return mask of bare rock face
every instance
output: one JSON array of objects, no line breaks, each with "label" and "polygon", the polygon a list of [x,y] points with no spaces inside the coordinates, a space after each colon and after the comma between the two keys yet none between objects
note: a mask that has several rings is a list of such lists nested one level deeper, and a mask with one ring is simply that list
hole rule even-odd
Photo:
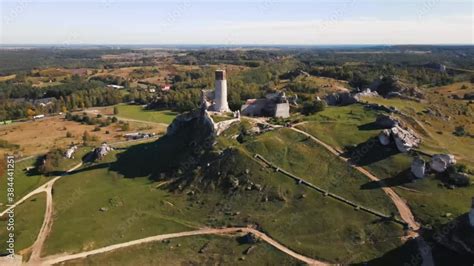
[{"label": "bare rock face", "polygon": [[391,129],[392,136],[394,140],[398,150],[403,153],[405,153],[409,151],[413,148],[418,146],[421,141],[415,134],[412,130],[408,129],[404,129],[399,126],[396,126]]},{"label": "bare rock face", "polygon": [[383,115],[383,114],[378,116],[375,122],[378,126],[385,128],[392,128],[402,124],[401,123],[397,118],[396,118],[390,115]]},{"label": "bare rock face", "polygon": [[455,165],[456,161],[454,156],[450,154],[436,154],[438,155],[433,155],[432,158],[430,165],[431,169],[435,171],[440,173],[446,171],[446,169],[450,166]]},{"label": "bare rock face", "polygon": [[105,156],[111,151],[114,149],[107,144],[108,143],[103,143],[101,146],[95,149],[94,150],[94,156],[95,158],[100,160],[101,159]]},{"label": "bare rock face", "polygon": [[351,93],[347,92],[343,92],[341,93],[333,93],[325,97],[325,100],[328,105],[349,105],[358,102],[358,98],[357,100]]},{"label": "bare rock face", "polygon": [[394,126],[390,130],[386,129],[381,132],[378,137],[381,144],[385,146],[390,144],[392,139],[393,139],[397,147],[400,152],[405,153],[418,146],[421,140],[411,129],[405,129],[398,125]]},{"label": "bare rock face", "polygon": [[426,169],[426,164],[424,160],[418,157],[416,157],[412,162],[411,167],[411,171],[415,177],[420,178],[418,179],[424,178],[425,173]]},{"label": "bare rock face", "polygon": [[391,140],[391,131],[387,129],[385,129],[379,134],[378,138],[380,143],[385,146],[390,144]]}]

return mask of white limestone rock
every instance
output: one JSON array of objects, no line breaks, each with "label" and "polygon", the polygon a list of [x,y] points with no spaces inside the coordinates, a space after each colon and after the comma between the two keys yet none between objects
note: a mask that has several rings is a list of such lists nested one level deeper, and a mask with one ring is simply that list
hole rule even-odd
[{"label": "white limestone rock", "polygon": [[391,134],[390,130],[386,129],[379,134],[378,138],[380,143],[385,146],[390,144],[391,140]]},{"label": "white limestone rock", "polygon": [[454,155],[448,154],[436,154],[438,155],[433,155],[431,160],[430,167],[435,171],[441,173],[445,171],[450,166],[454,165],[456,162]]},{"label": "white limestone rock", "polygon": [[392,136],[394,140],[398,150],[403,153],[405,153],[418,146],[421,141],[415,134],[412,130],[408,129],[404,129],[399,126],[396,126],[391,129]]},{"label": "white limestone rock", "polygon": [[65,157],[69,159],[73,158],[74,153],[75,153],[78,148],[75,144],[74,146],[73,146],[66,150],[65,155]]},{"label": "white limestone rock", "polygon": [[101,159],[109,153],[109,152],[113,150],[114,149],[107,144],[108,143],[103,143],[101,146],[95,149],[94,148],[94,152],[95,158],[100,159]]},{"label": "white limestone rock", "polygon": [[424,160],[418,157],[417,157],[413,159],[411,166],[411,171],[415,177],[420,179],[424,177],[426,169],[426,164]]}]

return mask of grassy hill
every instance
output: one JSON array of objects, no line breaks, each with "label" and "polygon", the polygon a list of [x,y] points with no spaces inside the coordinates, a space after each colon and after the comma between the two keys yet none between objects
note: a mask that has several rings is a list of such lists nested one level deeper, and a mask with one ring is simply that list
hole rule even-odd
[{"label": "grassy hill", "polygon": [[[249,124],[245,122],[228,130],[224,135],[217,138],[215,148],[204,147],[200,145],[207,138],[197,123],[189,123],[175,135],[164,137],[153,143],[136,145],[124,151],[115,152],[102,161],[88,166],[58,181],[54,187],[54,202],[68,202],[67,206],[55,205],[56,211],[52,232],[46,242],[45,256],[63,252],[77,252],[158,234],[183,231],[206,226],[216,227],[253,225],[288,247],[309,256],[333,262],[356,263],[374,259],[399,246],[403,230],[401,226],[354,209],[297,184],[283,175],[276,173],[253,159],[253,153],[258,152],[286,168],[334,192],[384,212],[394,212],[393,205],[380,190],[364,191],[359,187],[368,181],[321,148],[285,129],[267,133],[256,137],[249,137],[242,145],[235,140],[235,134]],[[71,198],[75,192],[81,196]]]}]

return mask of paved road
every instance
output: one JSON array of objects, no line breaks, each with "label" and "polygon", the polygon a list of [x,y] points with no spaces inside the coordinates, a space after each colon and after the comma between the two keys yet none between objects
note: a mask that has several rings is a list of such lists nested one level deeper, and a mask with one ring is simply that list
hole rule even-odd
[{"label": "paved road", "polygon": [[173,238],[201,235],[224,234],[247,233],[252,233],[260,239],[262,240],[288,255],[305,263],[311,265],[329,265],[328,263],[313,259],[297,253],[288,248],[260,231],[251,228],[243,227],[235,227],[231,228],[221,228],[223,229],[208,228],[192,231],[159,235],[109,246],[90,251],[67,255],[55,255],[43,258],[41,261],[36,261],[37,265],[50,265],[70,260],[84,258],[88,256],[109,252],[115,250],[140,244],[148,243]]}]

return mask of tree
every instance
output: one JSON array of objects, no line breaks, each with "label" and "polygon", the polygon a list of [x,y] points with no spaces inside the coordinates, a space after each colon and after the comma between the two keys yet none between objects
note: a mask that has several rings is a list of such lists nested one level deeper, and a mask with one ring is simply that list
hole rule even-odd
[{"label": "tree", "polygon": [[121,126],[122,131],[129,131],[130,130],[130,126],[129,123],[123,123]]},{"label": "tree", "polygon": [[84,131],[83,136],[82,138],[84,142],[86,142],[90,140],[91,140],[91,136],[90,135],[87,131]]},{"label": "tree", "polygon": [[315,113],[323,111],[325,109],[325,105],[323,101],[315,100],[317,101],[307,101],[303,103],[302,114],[306,115],[310,115]]}]

